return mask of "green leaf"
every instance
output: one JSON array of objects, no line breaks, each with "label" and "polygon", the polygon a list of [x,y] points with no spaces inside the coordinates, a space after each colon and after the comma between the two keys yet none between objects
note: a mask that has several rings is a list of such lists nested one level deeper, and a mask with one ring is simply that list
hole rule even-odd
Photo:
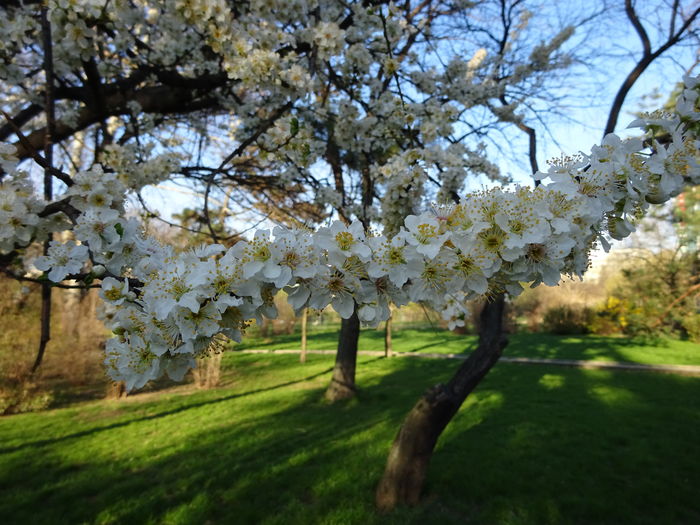
[{"label": "green leaf", "polygon": [[88,274],[87,274],[83,280],[84,285],[87,287],[89,287],[93,282],[96,276],[91,272]]}]

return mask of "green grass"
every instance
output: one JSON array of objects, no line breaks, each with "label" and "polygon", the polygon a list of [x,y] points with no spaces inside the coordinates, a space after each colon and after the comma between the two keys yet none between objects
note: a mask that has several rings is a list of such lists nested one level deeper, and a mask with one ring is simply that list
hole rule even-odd
[{"label": "green grass", "polygon": [[125,401],[95,402],[39,413],[0,418],[0,515],[6,524],[150,523],[383,524],[475,523],[518,524],[576,523],[615,524],[700,523],[697,489],[700,484],[700,379],[663,374],[596,371],[499,363],[479,386],[441,438],[431,466],[423,504],[380,517],[372,508],[373,489],[380,475],[388,448],[403,416],[427,386],[447,379],[458,362],[361,357],[358,369],[359,398],[331,406],[320,401],[333,361],[331,356],[311,356],[304,366],[294,356],[234,354],[227,356],[226,386],[213,391],[193,391],[184,386],[165,394],[141,394]]},{"label": "green grass", "polygon": [[[700,365],[700,345],[692,342],[664,339],[651,343],[626,338],[589,335],[581,336],[562,336],[538,333],[522,333],[509,335],[509,343],[504,352],[504,356],[513,357],[612,361],[650,364]],[[395,329],[392,336],[394,351],[420,353],[467,353],[476,347],[478,337],[473,335],[460,335],[437,328],[408,326]],[[269,338],[254,337],[246,338],[242,344],[235,345],[234,349],[300,349],[300,334],[287,335],[279,335]],[[307,348],[315,350],[334,350],[337,345],[337,325],[313,330],[309,335]],[[384,330],[362,329],[360,337],[359,350],[384,351]]]},{"label": "green grass", "polygon": [[525,333],[512,335],[503,355],[514,357],[527,357],[627,362],[645,364],[700,365],[700,344],[687,341],[668,339],[661,339],[652,343],[627,338],[591,335],[579,336],[560,336],[548,334],[532,334]]}]

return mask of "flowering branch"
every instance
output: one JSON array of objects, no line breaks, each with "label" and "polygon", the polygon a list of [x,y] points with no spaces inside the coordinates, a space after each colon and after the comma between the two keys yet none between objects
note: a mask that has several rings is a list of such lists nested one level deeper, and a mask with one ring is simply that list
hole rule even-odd
[{"label": "flowering branch", "polygon": [[[539,186],[477,191],[431,212],[417,213],[427,180],[440,183],[439,200],[460,194],[465,177],[474,172],[499,181],[499,169],[486,159],[483,147],[467,148],[461,128],[471,107],[487,108],[512,86],[567,62],[557,51],[572,32],[570,27],[531,51],[532,64],[499,73],[509,45],[491,60],[481,49],[468,61],[457,55],[438,68],[408,50],[432,52],[422,38],[441,28],[436,18],[445,4],[428,1],[406,6],[332,3],[328,16],[317,7],[311,24],[299,24],[296,3],[274,18],[247,2],[234,12],[225,0],[193,0],[170,8],[140,9],[127,2],[95,14],[93,3],[50,3],[61,74],[83,76],[86,62],[93,71],[82,87],[58,87],[69,91],[53,136],[56,141],[110,116],[129,115],[129,122],[113,118],[128,140],[159,124],[150,114],[205,110],[235,112],[226,131],[238,146],[201,178],[211,187],[236,157],[250,152],[258,169],[275,173],[275,187],[313,189],[318,206],[335,208],[344,219],[316,231],[281,228],[257,230],[250,241],[239,241],[230,250],[216,244],[181,253],[145,233],[137,219],[124,217],[125,195],[180,174],[183,157],[163,136],[158,144],[107,144],[100,155],[102,164],[76,173],[58,198],[38,198],[27,174],[18,169],[17,160],[30,154],[39,164],[37,129],[13,145],[0,145],[0,163],[7,174],[0,185],[0,262],[24,259],[57,283],[88,272],[102,276],[101,296],[109,305],[106,321],[116,336],[107,342],[107,364],[114,379],[124,379],[131,390],[164,373],[180,379],[219,333],[238,341],[253,318],[275,317],[274,294],[284,289],[294,309],[332,307],[343,317],[374,325],[390,317],[389,305],[416,301],[435,307],[451,325],[457,324],[466,298],[520,293],[525,285],[556,285],[562,277],[584,275],[592,247],[627,236],[651,203],[662,203],[677,193],[685,181],[698,182],[697,141],[689,125],[697,121],[697,80],[690,79],[673,115],[647,116],[636,124],[664,129],[668,141],[625,140],[610,134],[587,154],[555,161],[545,173],[536,173]],[[29,31],[4,23],[13,48],[32,56],[36,20],[23,12],[16,15]],[[68,234],[50,242],[45,254],[31,261],[22,247],[49,239],[54,231]],[[2,78],[25,78],[22,62],[0,61]],[[84,103],[91,80],[102,93],[107,112]],[[514,104],[492,108],[501,123],[517,121]],[[139,20],[146,35],[135,37],[129,20]],[[368,225],[385,224],[386,235],[369,234]],[[91,22],[102,16],[115,30],[105,31]],[[204,118],[192,124],[201,134],[211,129]],[[324,179],[310,172],[321,164],[328,169]],[[98,48],[107,56],[96,61],[97,72],[90,63]],[[382,213],[373,205],[382,194]],[[514,14],[505,13],[504,24],[508,26]],[[184,28],[186,38],[168,28]],[[216,82],[210,90],[201,80]]]},{"label": "flowering branch", "polygon": [[[390,317],[389,303],[401,305],[413,300],[437,308],[450,323],[457,324],[466,298],[520,293],[523,283],[557,285],[562,275],[582,276],[588,267],[590,250],[599,242],[606,246],[608,236],[618,240],[628,235],[651,203],[661,203],[679,192],[685,182],[700,183],[697,140],[683,122],[697,122],[697,79],[686,79],[688,87],[679,99],[675,116],[641,118],[635,125],[662,127],[670,139],[648,151],[642,138],[623,141],[611,134],[588,154],[553,162],[548,171],[535,176],[545,182],[536,188],[494,189],[466,195],[457,205],[437,206],[433,211],[407,217],[394,236],[368,235],[359,220],[346,224],[338,221],[317,231],[284,229],[258,230],[251,241],[240,241],[228,250],[216,244],[180,253],[144,235],[135,219],[123,219],[117,210],[126,189],[114,173],[84,173],[76,175],[76,185],[65,194],[79,212],[72,230],[79,241],[52,242],[48,254],[35,260],[35,267],[49,272],[49,279],[58,283],[79,271],[89,258],[112,274],[103,279],[101,294],[112,309],[107,322],[117,336],[107,342],[107,361],[113,378],[125,380],[130,390],[165,372],[178,379],[194,364],[194,357],[206,353],[213,336],[220,333],[238,341],[252,318],[277,316],[273,296],[284,288],[294,309],[333,307],[344,319],[356,313],[361,321],[372,326]],[[129,276],[132,282],[112,276]]]}]

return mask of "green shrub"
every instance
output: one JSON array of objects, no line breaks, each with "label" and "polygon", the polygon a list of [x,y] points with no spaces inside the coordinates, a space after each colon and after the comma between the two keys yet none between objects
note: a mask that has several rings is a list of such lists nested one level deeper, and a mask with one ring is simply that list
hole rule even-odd
[{"label": "green shrub", "polygon": [[542,330],[550,333],[563,335],[580,334],[585,334],[590,332],[590,327],[595,313],[589,307],[576,307],[565,305],[561,305],[549,309],[545,312],[542,324]]},{"label": "green shrub", "polygon": [[689,340],[697,342],[700,342],[700,314],[692,314],[692,313],[682,318],[681,323],[683,328],[686,332]]}]

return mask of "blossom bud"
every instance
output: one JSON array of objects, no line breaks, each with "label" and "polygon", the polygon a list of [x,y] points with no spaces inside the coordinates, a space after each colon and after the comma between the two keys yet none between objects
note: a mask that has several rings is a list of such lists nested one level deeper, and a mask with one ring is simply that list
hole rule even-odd
[{"label": "blossom bud", "polygon": [[608,229],[609,233],[612,238],[617,240],[621,240],[625,238],[630,234],[632,230],[626,225],[624,220],[618,217],[613,217],[608,222]]}]

